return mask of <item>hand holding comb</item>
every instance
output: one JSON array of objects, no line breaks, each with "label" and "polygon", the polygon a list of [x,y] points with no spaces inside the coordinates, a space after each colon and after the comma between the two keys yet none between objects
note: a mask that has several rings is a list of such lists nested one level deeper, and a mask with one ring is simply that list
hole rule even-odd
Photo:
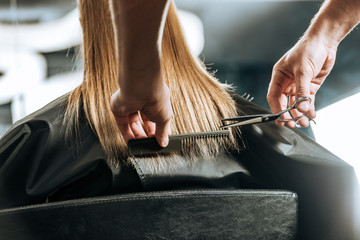
[{"label": "hand holding comb", "polygon": [[210,139],[215,139],[220,138],[229,137],[229,130],[219,130],[221,131],[200,132],[175,135],[169,135],[169,141],[168,146],[164,148],[160,146],[157,142],[155,138],[132,139],[128,141],[128,150],[130,155],[136,156],[149,155],[161,153],[183,152],[187,148],[195,141],[203,139],[203,140]]}]

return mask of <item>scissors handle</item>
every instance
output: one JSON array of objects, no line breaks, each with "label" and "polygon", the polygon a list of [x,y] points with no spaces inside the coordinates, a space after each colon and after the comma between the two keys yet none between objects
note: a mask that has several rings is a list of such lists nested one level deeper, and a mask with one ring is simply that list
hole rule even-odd
[{"label": "scissors handle", "polygon": [[312,101],[313,100],[309,97],[305,96],[301,97],[300,97],[296,99],[295,100],[292,105],[288,108],[290,110],[295,109],[297,104],[302,101],[308,101],[310,104]]}]

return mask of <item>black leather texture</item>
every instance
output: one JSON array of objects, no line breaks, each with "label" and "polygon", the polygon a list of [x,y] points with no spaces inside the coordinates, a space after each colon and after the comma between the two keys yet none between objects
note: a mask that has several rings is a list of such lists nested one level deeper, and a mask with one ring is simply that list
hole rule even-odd
[{"label": "black leather texture", "polygon": [[[75,142],[66,142],[63,123],[68,94],[64,95],[38,111],[17,122],[0,140],[0,209],[5,209],[43,203],[110,195],[149,191],[209,189],[263,189],[269,191],[280,189],[291,191],[298,195],[298,239],[360,239],[354,233],[357,226],[354,219],[355,207],[360,201],[356,199],[358,186],[354,169],[343,161],[297,130],[279,127],[272,123],[244,126],[241,130],[245,149],[239,153],[225,153],[214,159],[199,162],[194,165],[189,165],[186,158],[181,159],[184,164],[164,171],[153,172],[140,158],[133,161],[134,167],[126,165],[120,160],[118,168],[109,164],[96,136],[87,123],[83,121],[80,131],[80,138]],[[234,94],[239,111],[248,114],[265,113],[264,109]],[[27,226],[18,226],[19,229]]]},{"label": "black leather texture", "polygon": [[225,189],[230,187],[246,189],[261,189],[266,188],[266,184],[262,183],[252,176],[240,161],[236,160],[236,156],[230,153],[223,153],[213,157],[204,158],[202,157],[197,157],[196,164],[189,163],[185,157],[176,157],[177,165],[171,167],[163,160],[158,160],[162,168],[158,168],[155,172],[147,163],[148,159],[139,157],[131,159],[134,166],[140,178],[144,190],[149,191],[163,190],[180,189],[209,188],[216,188]]},{"label": "black leather texture", "polygon": [[[359,184],[353,168],[345,162],[306,136],[296,129],[280,128],[276,127],[272,124],[249,125],[242,128],[243,136],[246,142],[247,148],[236,157],[243,160],[242,162],[254,178],[270,184],[277,188],[288,189],[297,193],[299,200],[299,239],[323,239],[327,240],[332,239],[360,239],[359,231],[360,225],[359,220]],[[255,114],[259,112],[256,105],[249,104],[246,108],[247,114]],[[331,138],[331,128],[329,134]]]},{"label": "black leather texture", "polygon": [[287,191],[272,191],[230,190],[224,191],[206,190],[196,191],[157,192],[152,192],[102,197],[31,206],[0,211],[0,235],[2,240],[50,239],[54,240],[81,239],[191,239],[280,239],[294,239],[296,235],[297,207],[297,195]]}]

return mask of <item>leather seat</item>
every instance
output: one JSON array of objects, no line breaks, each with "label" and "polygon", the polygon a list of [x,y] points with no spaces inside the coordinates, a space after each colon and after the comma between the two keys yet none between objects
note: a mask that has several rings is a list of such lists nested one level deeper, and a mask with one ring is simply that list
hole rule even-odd
[{"label": "leather seat", "polygon": [[[360,239],[357,234],[356,210],[358,205],[358,182],[353,168],[312,140],[296,130],[278,127],[273,123],[244,126],[241,133],[245,149],[237,153],[224,153],[227,157],[220,156],[210,161],[197,161],[197,164],[180,164],[165,171],[159,170],[155,172],[145,164],[146,159],[135,159],[130,167],[120,161],[118,167],[107,164],[105,154],[90,126],[86,123],[82,126],[79,143],[76,148],[70,146],[64,141],[63,120],[68,95],[64,95],[33,114],[14,124],[7,134],[0,139],[0,210],[0,239],[46,239],[66,239],[89,238],[119,236],[128,236],[129,233],[152,238],[150,233],[154,232],[154,238],[190,238],[208,238],[212,236],[220,238],[231,238],[258,239],[265,234],[267,239],[288,239],[277,235],[278,221],[283,220],[282,215],[262,214],[283,208],[283,204],[278,202],[272,205],[257,204],[266,201],[262,197],[258,200],[255,193],[254,198],[228,203],[221,198],[204,197],[196,202],[192,201],[197,194],[176,199],[165,197],[157,199],[157,208],[145,208],[153,205],[145,201],[155,201],[152,196],[174,193],[165,191],[182,191],[192,189],[265,189],[261,193],[274,191],[270,189],[285,189],[298,195],[297,238],[306,240],[313,239],[317,240]],[[246,114],[259,114],[265,111],[258,106],[238,96],[234,96],[239,105],[239,109],[246,110]],[[142,201],[113,201],[113,199],[129,198],[131,192],[140,192],[131,199],[139,197]],[[94,205],[89,197],[99,197],[100,201],[105,200],[104,205],[98,203]],[[274,237],[269,237],[274,233],[263,226],[275,228]],[[48,204],[31,206],[28,205],[46,203]],[[74,237],[68,237],[70,233],[74,233]],[[126,238],[139,238],[135,235]],[[149,192],[162,191],[161,194]],[[223,232],[230,235],[222,237]],[[116,202],[115,207],[108,207]],[[124,224],[133,219],[132,223]],[[247,237],[248,232],[253,237]]]},{"label": "leather seat", "polygon": [[0,235],[2,240],[41,239],[175,239],[292,239],[296,238],[297,222],[297,194],[288,191],[270,190],[190,190],[184,191],[148,192],[80,199],[0,210]]}]

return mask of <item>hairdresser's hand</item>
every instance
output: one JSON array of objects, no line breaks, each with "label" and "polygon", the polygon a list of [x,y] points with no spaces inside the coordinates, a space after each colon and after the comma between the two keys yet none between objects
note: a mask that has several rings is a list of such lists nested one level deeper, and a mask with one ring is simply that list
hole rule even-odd
[{"label": "hairdresser's hand", "polygon": [[[125,140],[137,138],[156,137],[159,144],[163,147],[167,146],[168,142],[168,137],[171,133],[170,122],[172,115],[172,110],[170,100],[170,95],[168,87],[162,80],[160,85],[151,87],[146,85],[142,88],[123,91],[119,90],[114,93],[111,99],[111,108],[119,128]],[[141,123],[140,116],[144,124]]]},{"label": "hairdresser's hand", "polygon": [[[272,76],[268,91],[267,98],[269,104],[272,112],[277,113],[283,110],[287,107],[287,95],[291,95],[290,102],[290,106],[296,98],[306,96],[312,99],[311,104],[307,101],[303,101],[297,105],[297,109],[291,111],[294,117],[305,115],[313,120],[316,116],[314,105],[316,93],[330,72],[334,64],[336,55],[337,44],[330,44],[326,37],[322,38],[320,37],[312,38],[305,35],[302,39],[279,60],[275,65],[273,69]],[[286,125],[293,128],[296,125],[294,121],[284,122],[277,121],[278,126]],[[303,127],[307,127],[309,123],[308,119],[304,117],[298,123]],[[291,118],[287,112],[281,118],[286,119]]]}]

